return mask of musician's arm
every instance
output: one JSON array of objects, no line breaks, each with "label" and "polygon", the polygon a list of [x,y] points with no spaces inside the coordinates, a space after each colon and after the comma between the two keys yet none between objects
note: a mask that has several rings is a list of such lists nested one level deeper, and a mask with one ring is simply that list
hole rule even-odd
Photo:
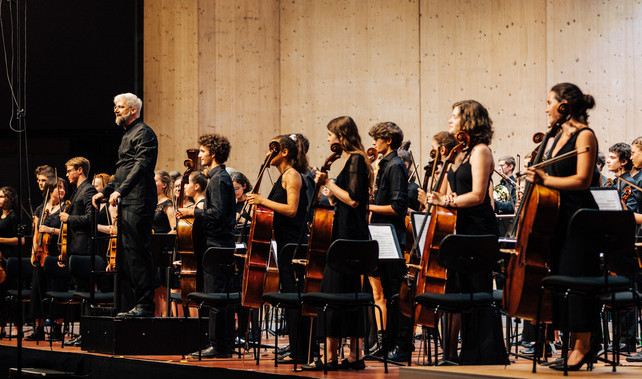
[{"label": "musician's arm", "polygon": [[294,170],[289,170],[284,174],[282,184],[287,194],[287,203],[281,203],[273,201],[258,195],[249,195],[248,198],[252,198],[254,203],[267,207],[284,216],[292,218],[296,216],[297,211],[300,199],[300,192],[302,185],[301,175]]},{"label": "musician's arm", "polygon": [[490,176],[493,170],[494,161],[490,149],[485,144],[479,144],[473,148],[470,158],[470,162],[472,175],[472,189],[470,192],[453,196],[453,200],[445,205],[459,208],[463,208],[475,206],[483,203],[488,193],[488,185]]}]

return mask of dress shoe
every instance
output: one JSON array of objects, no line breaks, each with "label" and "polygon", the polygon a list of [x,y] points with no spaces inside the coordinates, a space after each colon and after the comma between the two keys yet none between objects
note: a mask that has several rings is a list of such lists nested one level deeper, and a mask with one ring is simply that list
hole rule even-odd
[{"label": "dress shoe", "polygon": [[154,306],[146,306],[138,304],[130,310],[126,312],[122,312],[117,314],[117,318],[124,318],[145,317],[154,317]]},{"label": "dress shoe", "polygon": [[348,359],[345,359],[340,363],[338,368],[344,370],[350,369],[357,370],[362,370],[366,368],[365,362],[363,359],[352,362],[349,362]]},{"label": "dress shoe", "polygon": [[[567,366],[566,371],[579,371],[584,364],[587,363],[587,370],[592,370],[593,368],[594,354],[590,353],[585,354],[581,361],[576,364],[571,366]],[[560,371],[564,371],[565,369],[563,359],[562,362],[558,364],[554,364],[549,366],[549,368]]]},{"label": "dress shoe", "polygon": [[642,362],[642,352],[638,352],[638,353],[632,356],[626,358],[626,361],[629,362]]},{"label": "dress shoe", "polygon": [[299,364],[303,362],[297,362],[297,360],[293,358],[289,355],[285,355],[287,356],[281,356],[277,359],[277,363],[280,364],[294,364],[295,362]]},{"label": "dress shoe", "polygon": [[[520,350],[520,354],[527,356],[531,356],[531,357],[535,355],[535,348],[534,346],[530,348],[525,350]],[[552,345],[547,343],[545,348],[546,358],[552,357],[554,347]]]},{"label": "dress shoe", "polygon": [[[619,352],[629,352],[629,351],[633,352],[636,350],[633,344],[633,346],[629,345],[631,344],[623,343],[619,343]],[[612,343],[608,345],[607,350],[608,352],[612,352],[613,350],[613,345]]]},{"label": "dress shoe", "polygon": [[24,340],[29,341],[43,341],[45,338],[44,326],[39,326],[37,327],[36,327],[31,335],[25,337]]},{"label": "dress shoe", "polygon": [[409,352],[403,351],[399,346],[395,346],[388,354],[387,360],[395,362],[406,362],[410,359],[411,353]]},{"label": "dress shoe", "polygon": [[288,345],[286,346],[277,350],[277,354],[282,355],[288,353],[290,353],[290,345]]},{"label": "dress shoe", "polygon": [[82,335],[81,337],[80,335],[76,337],[66,341],[64,343],[65,346],[80,346],[81,344]]},{"label": "dress shoe", "polygon": [[[312,362],[313,363],[302,365],[301,368],[304,371],[324,371],[325,366],[322,359],[317,359]],[[327,371],[337,371],[339,367],[337,366],[339,366],[337,361],[330,361],[327,365]]]},{"label": "dress shoe", "polygon": [[[230,356],[231,355],[225,352],[220,352],[210,345],[204,349],[200,351],[201,357],[204,358],[229,358]],[[190,356],[194,358],[198,358],[199,356],[199,351],[197,351],[190,354]]]}]

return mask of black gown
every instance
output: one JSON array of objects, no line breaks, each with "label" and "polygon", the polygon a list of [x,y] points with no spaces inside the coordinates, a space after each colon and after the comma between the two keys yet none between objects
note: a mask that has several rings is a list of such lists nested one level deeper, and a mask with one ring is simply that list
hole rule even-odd
[{"label": "black gown", "polygon": [[[11,211],[6,217],[0,217],[0,236],[4,238],[17,237],[17,232],[18,218],[15,212]],[[15,286],[15,281],[11,285],[8,280],[6,280],[0,284],[0,325],[6,325],[7,315],[6,292],[11,286]],[[4,260],[10,257],[15,257],[18,255],[17,246],[2,244],[0,244],[0,251]],[[2,215],[1,210],[0,211],[0,216]]]},{"label": "black gown", "polygon": [[[500,314],[494,310],[486,308],[462,315],[461,330],[462,346],[460,360],[461,365],[504,364],[508,362],[505,348],[503,342],[503,334]],[[483,203],[476,206],[457,208],[456,234],[473,235],[482,235],[491,234],[499,236],[499,231],[495,215],[490,202],[490,195],[487,190],[486,196]],[[453,293],[460,292],[487,292],[492,293],[492,271],[483,272],[473,275],[458,275],[449,271],[447,281],[447,292]],[[452,191],[458,194],[464,194],[472,191],[472,170],[469,159],[466,158],[456,171],[449,169],[447,177]],[[485,188],[489,187],[489,183],[485,183]]]},{"label": "black gown", "polygon": [[[367,174],[368,170],[365,159],[362,155],[353,152],[348,159],[344,167],[336,179],[336,185],[348,192],[350,198],[358,202],[358,206],[354,208],[338,200],[335,204],[332,237],[333,241],[339,239],[370,240],[367,218],[367,210],[369,198],[369,186]],[[355,312],[330,311],[326,313],[328,329],[326,334],[330,337],[363,337],[365,333],[365,321]],[[334,293],[347,293],[355,290],[356,278],[338,273],[326,265],[321,285],[321,292]]]},{"label": "black gown", "polygon": [[155,209],[152,224],[153,233],[169,233],[171,230],[171,228],[168,217],[166,213],[166,209],[173,204],[172,199],[166,199],[164,202],[158,203]]},{"label": "black gown", "polygon": [[[599,256],[595,255],[586,256],[582,251],[571,246],[566,236],[571,218],[576,211],[582,208],[588,208],[597,209],[597,205],[589,189],[574,191],[560,190],[560,204],[558,220],[551,243],[551,273],[572,276],[601,276]],[[569,301],[569,332],[584,332],[598,330],[600,326],[599,317],[599,308],[596,302],[570,296]],[[549,165],[546,170],[549,175],[559,177],[567,177],[576,174],[577,157],[572,157]],[[586,130],[590,133],[594,133],[590,128],[583,128],[573,134],[555,156],[558,156],[576,149],[576,142],[578,135]],[[558,302],[554,300],[553,311],[553,323],[556,329],[562,328]],[[599,175],[594,174],[591,181],[591,186],[599,186]],[[551,151],[555,150],[561,134],[554,139]]]}]

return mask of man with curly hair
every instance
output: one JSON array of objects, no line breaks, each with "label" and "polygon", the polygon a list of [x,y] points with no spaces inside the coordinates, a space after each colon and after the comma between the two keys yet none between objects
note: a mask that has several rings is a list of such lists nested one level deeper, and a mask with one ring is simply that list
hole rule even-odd
[{"label": "man with curly hair", "polygon": [[[233,230],[235,222],[236,203],[232,179],[226,170],[224,165],[229,155],[231,146],[227,138],[218,134],[206,134],[199,138],[199,158],[203,167],[208,170],[209,182],[206,189],[204,209],[180,208],[177,212],[178,218],[195,217],[195,223],[194,228],[199,230],[205,241],[194,241],[195,251],[200,260],[204,251],[210,247],[235,247]],[[234,314],[229,306],[209,310],[209,345],[200,351],[203,358],[227,358],[233,350],[234,324]],[[205,292],[226,292],[233,286],[224,272],[212,274],[204,272],[204,286]],[[198,356],[198,351],[191,356]]]}]

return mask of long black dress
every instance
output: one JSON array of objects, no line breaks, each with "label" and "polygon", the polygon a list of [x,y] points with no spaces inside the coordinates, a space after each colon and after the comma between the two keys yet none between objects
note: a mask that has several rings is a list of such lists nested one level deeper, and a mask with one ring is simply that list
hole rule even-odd
[{"label": "long black dress", "polygon": [[[343,239],[370,240],[367,218],[367,209],[369,197],[369,186],[367,174],[368,170],[365,159],[362,155],[355,153],[350,155],[344,167],[336,179],[336,185],[347,191],[351,199],[358,202],[358,206],[354,208],[338,200],[335,205],[333,225],[332,240]],[[356,312],[327,311],[328,337],[364,337],[365,322],[360,321]],[[355,290],[356,278],[338,273],[326,265],[321,285],[321,292],[334,293],[347,293]]]},{"label": "long black dress", "polygon": [[[575,276],[585,275],[590,276],[601,276],[599,257],[597,254],[588,256],[582,251],[574,248],[566,238],[569,223],[574,213],[581,208],[598,208],[589,189],[575,191],[560,190],[560,204],[558,220],[554,235],[551,242],[551,273],[564,275]],[[600,325],[599,318],[599,308],[596,302],[570,296],[568,309],[569,313],[569,332],[583,332],[599,330]],[[551,164],[546,170],[549,175],[559,177],[567,177],[576,174],[577,157],[573,157]],[[575,149],[577,137],[581,133],[594,133],[590,128],[583,128],[573,134],[557,153],[556,156],[569,152]],[[558,303],[554,301],[553,312],[553,321],[556,329],[562,328]],[[599,186],[599,176],[594,173],[591,182],[591,186]],[[551,149],[552,152],[557,146],[561,133],[555,139]]]},{"label": "long black dress", "polygon": [[[277,246],[277,253],[282,250],[285,245],[289,243],[298,243],[306,220],[307,190],[306,182],[301,175],[302,184],[299,195],[299,201],[297,211],[294,217],[287,217],[275,211],[273,223],[274,236]],[[298,310],[288,310],[286,313],[290,342],[291,346],[296,346],[296,349],[292,348],[291,355],[292,359],[297,359],[301,362],[307,362],[309,334],[309,320],[305,320],[301,326],[297,325],[298,317]],[[284,256],[278,253],[279,280],[282,293],[292,293],[297,292],[297,284],[295,280],[295,269],[291,260],[288,261]],[[282,187],[282,174],[275,183],[267,198],[278,203],[287,204],[287,191]],[[297,273],[300,278],[302,273]],[[300,332],[297,339],[297,331]]]},{"label": "long black dress", "polygon": [[[499,313],[491,309],[483,309],[462,315],[462,325],[461,330],[462,346],[460,360],[461,365],[500,364],[507,364],[507,357],[502,338],[503,338],[501,320]],[[473,235],[480,235],[491,234],[499,236],[499,232],[495,215],[490,202],[490,195],[488,191],[483,203],[472,207],[457,208],[456,234]],[[464,276],[449,272],[447,280],[447,292],[487,292],[492,293],[492,272],[490,271]],[[452,191],[458,194],[464,194],[472,191],[472,170],[469,159],[467,157],[455,172],[450,168],[447,177]],[[490,183],[485,183],[487,189]]]},{"label": "long black dress", "polygon": [[[18,218],[15,211],[10,212],[6,217],[2,217],[2,212],[0,209],[0,237],[6,238],[15,237],[17,236],[17,232]],[[0,284],[0,325],[3,326],[6,324],[7,315],[6,292],[10,287],[9,281],[6,280]],[[0,244],[0,251],[4,259],[11,257],[16,257],[18,254],[17,246],[2,244]],[[10,285],[14,287],[14,284]]]}]

